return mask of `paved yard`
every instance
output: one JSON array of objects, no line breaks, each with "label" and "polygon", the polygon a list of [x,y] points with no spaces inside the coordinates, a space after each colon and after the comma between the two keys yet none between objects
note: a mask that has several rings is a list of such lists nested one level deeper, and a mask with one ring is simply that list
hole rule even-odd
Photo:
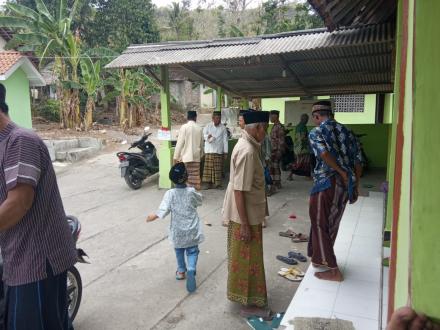
[{"label": "paved yard", "polygon": [[[177,282],[174,278],[176,266],[174,252],[166,237],[168,219],[148,224],[144,221],[146,215],[156,209],[165,191],[157,189],[156,181],[146,182],[140,191],[131,191],[119,176],[118,161],[113,153],[102,155],[82,163],[68,166],[58,171],[59,184],[67,213],[78,216],[84,227],[78,245],[88,253],[92,263],[88,265],[79,265],[84,284],[83,300],[75,324],[75,329],[93,330],[116,329],[249,329],[238,313],[238,308],[226,299],[227,264],[226,257],[226,229],[221,226],[221,209],[224,191],[204,191],[204,203],[198,212],[203,219],[212,223],[212,227],[204,226],[206,241],[201,246],[198,270],[198,289],[195,294],[187,295],[184,282]],[[274,311],[284,311],[294,295],[297,285],[278,276],[277,272],[282,264],[274,258],[278,254],[285,254],[295,246],[304,252],[305,244],[295,245],[286,238],[279,237],[277,233],[293,224],[296,231],[308,232],[307,200],[311,182],[301,177],[295,181],[286,183],[283,191],[269,199],[271,215],[264,237],[265,260],[270,306]],[[294,222],[287,219],[292,210],[299,218]]]}]

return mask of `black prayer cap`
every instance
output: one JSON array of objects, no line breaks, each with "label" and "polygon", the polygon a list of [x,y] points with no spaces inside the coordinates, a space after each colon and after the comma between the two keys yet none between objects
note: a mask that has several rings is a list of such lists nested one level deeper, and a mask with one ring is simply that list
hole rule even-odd
[{"label": "black prayer cap", "polygon": [[269,117],[270,113],[266,111],[248,111],[243,115],[244,121],[246,125],[256,123],[268,123],[269,121]]},{"label": "black prayer cap", "polygon": [[276,110],[271,110],[270,113],[272,115],[279,115],[280,113],[280,111]]},{"label": "black prayer cap", "polygon": [[193,119],[197,117],[197,112],[195,111],[188,111],[187,114],[187,119]]},{"label": "black prayer cap", "polygon": [[174,165],[171,169],[169,173],[169,177],[171,181],[175,184],[183,184],[187,181],[188,175],[185,165],[181,162]]},{"label": "black prayer cap", "polygon": [[213,114],[213,116],[221,116],[221,111],[214,111]]}]

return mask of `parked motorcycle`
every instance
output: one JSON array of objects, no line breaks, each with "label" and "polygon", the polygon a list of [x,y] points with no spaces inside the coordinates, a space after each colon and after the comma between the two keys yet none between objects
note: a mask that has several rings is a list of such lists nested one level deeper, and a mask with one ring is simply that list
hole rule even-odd
[{"label": "parked motorcycle", "polygon": [[[82,282],[80,274],[78,270],[74,265],[67,272],[67,283],[68,305],[68,313],[71,321],[73,322],[78,312],[82,297]],[[3,282],[0,282],[0,330],[6,329],[5,321],[6,303],[5,295],[7,289]],[[72,235],[76,244],[81,231],[81,225],[78,219],[73,216],[67,216],[67,221],[71,230]],[[88,256],[82,249],[77,249],[78,262],[83,263],[90,263],[83,258]],[[0,256],[0,279],[3,274],[3,261]]]},{"label": "parked motorcycle", "polygon": [[141,153],[119,152],[118,151],[117,156],[120,162],[121,175],[125,180],[128,186],[132,189],[137,190],[142,186],[142,182],[148,177],[158,172],[159,170],[159,161],[156,154],[156,148],[148,139],[152,133],[145,133],[141,139],[131,144],[129,149],[137,148],[141,150]]}]

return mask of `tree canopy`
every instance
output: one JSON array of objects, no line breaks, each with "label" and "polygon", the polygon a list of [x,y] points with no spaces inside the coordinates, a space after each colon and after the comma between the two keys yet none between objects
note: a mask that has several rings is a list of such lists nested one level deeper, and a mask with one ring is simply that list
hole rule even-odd
[{"label": "tree canopy", "polygon": [[150,0],[93,0],[91,4],[96,12],[93,20],[89,26],[89,29],[85,35],[85,40],[90,47],[107,47],[117,51],[121,51],[131,44],[137,44],[155,42],[160,40],[155,18],[155,8]]}]

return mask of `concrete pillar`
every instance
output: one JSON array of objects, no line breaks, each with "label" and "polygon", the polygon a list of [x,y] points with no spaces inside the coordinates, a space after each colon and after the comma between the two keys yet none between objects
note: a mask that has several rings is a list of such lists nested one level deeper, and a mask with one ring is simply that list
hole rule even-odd
[{"label": "concrete pillar", "polygon": [[[159,188],[168,189],[172,187],[172,183],[169,179],[169,172],[172,165],[173,149],[171,146],[171,141],[162,141],[159,151]],[[170,101],[169,73],[168,66],[161,66],[161,79],[162,83],[161,92],[161,121],[162,129],[168,129],[171,133]]]}]

